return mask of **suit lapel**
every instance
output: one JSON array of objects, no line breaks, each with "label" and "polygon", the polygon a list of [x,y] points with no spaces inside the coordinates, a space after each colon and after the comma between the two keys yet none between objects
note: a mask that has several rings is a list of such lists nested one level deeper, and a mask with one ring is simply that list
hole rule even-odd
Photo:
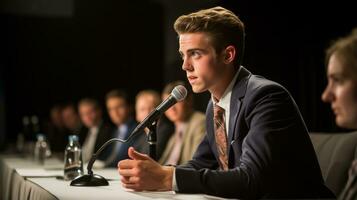
[{"label": "suit lapel", "polygon": [[[242,100],[246,92],[246,90],[249,78],[251,74],[248,70],[243,67],[241,67],[241,69],[239,73],[235,84],[232,90],[232,93],[230,103],[230,117],[229,122],[228,143],[229,148],[234,141],[233,140],[233,139],[238,137],[234,137],[234,133],[238,130],[235,130],[236,124],[238,120],[237,119],[239,115],[242,103]],[[228,149],[228,157],[229,159],[229,155],[230,149]]]},{"label": "suit lapel", "polygon": [[[228,151],[228,159],[230,160],[229,154],[230,152],[231,144],[233,141],[233,136],[236,131],[235,129],[242,103],[242,98],[244,97],[249,78],[251,74],[248,70],[242,67],[239,73],[235,84],[232,90],[230,108],[229,131],[227,140],[229,148]],[[210,143],[210,147],[218,161],[218,154],[215,140],[215,136],[213,116],[213,104],[212,100],[210,100],[207,107],[206,114],[206,122],[207,136]]]}]

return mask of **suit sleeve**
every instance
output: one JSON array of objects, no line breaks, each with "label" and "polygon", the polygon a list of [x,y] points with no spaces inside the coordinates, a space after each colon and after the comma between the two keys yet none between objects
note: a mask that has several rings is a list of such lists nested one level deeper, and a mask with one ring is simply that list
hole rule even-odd
[{"label": "suit sleeve", "polygon": [[[241,156],[233,158],[239,160],[239,164],[234,168],[225,171],[215,170],[217,163],[215,160],[206,136],[203,142],[200,144],[199,149],[190,163],[190,167],[178,167],[176,170],[176,179],[179,192],[190,193],[202,193],[231,198],[248,198],[246,199],[258,198],[267,191],[272,191],[273,189],[268,187],[275,187],[277,182],[284,183],[283,176],[289,174],[289,167],[285,164],[288,162],[285,158],[291,157],[294,151],[289,151],[296,146],[291,145],[291,140],[297,140],[296,144],[301,144],[308,138],[302,138],[295,133],[307,132],[305,126],[294,102],[286,90],[279,86],[272,85],[268,85],[268,87],[258,88],[245,96],[241,110],[242,116],[238,119],[238,123],[243,123],[247,126],[245,135],[239,138],[241,142],[237,142],[233,148],[241,149]],[[235,135],[241,135],[244,133],[235,133]],[[280,189],[284,189],[283,184]]]}]

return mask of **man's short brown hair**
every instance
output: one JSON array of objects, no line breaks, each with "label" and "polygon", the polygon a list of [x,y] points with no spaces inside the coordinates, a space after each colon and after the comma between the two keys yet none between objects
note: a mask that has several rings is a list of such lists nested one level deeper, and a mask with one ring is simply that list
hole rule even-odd
[{"label": "man's short brown hair", "polygon": [[155,107],[159,105],[161,101],[160,95],[157,91],[149,89],[147,90],[143,90],[139,92],[136,96],[136,101],[143,96],[149,95],[147,96],[152,96],[154,101],[154,105]]},{"label": "man's short brown hair", "polygon": [[117,98],[124,99],[127,105],[129,105],[130,104],[128,95],[127,94],[124,90],[116,89],[109,91],[106,95],[106,99],[105,97],[106,103],[109,99],[113,98]]},{"label": "man's short brown hair", "polygon": [[95,110],[99,110],[101,109],[99,103],[96,99],[90,98],[84,98],[80,100],[78,104],[78,108],[83,105],[88,105],[88,104],[93,106],[93,108],[97,109]]},{"label": "man's short brown hair", "polygon": [[174,28],[177,34],[192,33],[199,33],[197,32],[207,33],[210,37],[213,46],[217,54],[219,53],[229,45],[233,45],[236,49],[237,55],[234,61],[234,65],[238,68],[241,62],[244,52],[245,35],[244,26],[243,22],[231,11],[221,7],[215,7],[208,9],[202,10],[186,15],[182,15],[175,21]]}]

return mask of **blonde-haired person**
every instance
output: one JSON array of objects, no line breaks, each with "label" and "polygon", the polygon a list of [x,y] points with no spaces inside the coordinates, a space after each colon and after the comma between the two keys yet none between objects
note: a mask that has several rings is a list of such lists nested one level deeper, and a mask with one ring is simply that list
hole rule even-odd
[{"label": "blonde-haired person", "polygon": [[[327,75],[328,83],[322,95],[322,100],[331,104],[331,107],[335,115],[335,121],[338,126],[344,128],[357,130],[357,27],[347,36],[339,39],[332,44],[326,51],[327,71]],[[357,161],[354,161],[350,169],[349,178],[346,186],[338,199],[349,200],[353,200],[357,199]]]},{"label": "blonde-haired person", "polygon": [[[136,121],[140,123],[142,121],[161,103],[161,98],[159,93],[155,90],[147,89],[148,90],[143,90],[138,93],[135,98],[136,102],[135,103]],[[157,136],[156,147],[156,159],[158,160],[161,156],[163,152],[166,147],[167,143],[173,132],[174,128],[172,123],[163,115],[159,118],[156,131]],[[149,153],[149,148],[146,137],[142,137],[143,141],[141,142],[143,145],[142,152]],[[148,129],[143,130],[148,134]]]},{"label": "blonde-haired person", "polygon": [[[193,105],[193,96],[191,92],[188,92],[187,96],[183,101],[178,102],[167,110],[165,114],[168,119],[174,123],[175,129],[166,146],[165,150],[160,158],[159,163],[166,165],[177,165],[185,163],[191,159],[197,147],[202,140],[205,132],[205,115],[202,113],[194,110]],[[167,99],[173,89],[178,85],[187,85],[182,81],[176,81],[170,83],[166,85],[162,93],[162,100]]]},{"label": "blonde-haired person", "polygon": [[233,12],[221,7],[214,7],[179,17],[176,21],[174,27],[179,37],[179,51],[183,61],[182,68],[185,72],[194,93],[209,91],[212,97],[207,106],[206,115],[206,133],[203,140],[198,147],[193,157],[188,163],[174,167],[162,166],[145,155],[137,152],[131,147],[128,152],[130,159],[119,162],[118,169],[124,187],[136,190],[173,190],[184,193],[201,193],[231,198],[248,199],[270,198],[275,199],[279,198],[292,199],[306,198],[310,199],[334,198],[333,194],[324,184],[319,165],[307,129],[295,102],[285,88],[274,82],[253,74],[240,65],[244,51],[244,24]]},{"label": "blonde-haired person", "polygon": [[136,96],[135,101],[136,99],[135,106],[136,118],[137,122],[140,122],[144,120],[147,115],[159,105],[161,101],[160,94],[154,90],[148,90],[150,89],[146,90],[143,90],[139,92]]}]

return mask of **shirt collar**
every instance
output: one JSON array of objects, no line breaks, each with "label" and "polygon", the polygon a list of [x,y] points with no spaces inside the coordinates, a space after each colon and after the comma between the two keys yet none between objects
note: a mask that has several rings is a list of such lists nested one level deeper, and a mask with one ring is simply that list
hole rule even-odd
[{"label": "shirt collar", "polygon": [[181,132],[182,135],[185,131],[185,129],[187,125],[187,123],[181,123],[176,127],[176,131],[174,132],[179,133]]},{"label": "shirt collar", "polygon": [[90,129],[90,133],[93,134],[97,134],[98,132],[98,128],[96,125],[95,127],[91,127]]},{"label": "shirt collar", "polygon": [[120,133],[126,133],[128,129],[128,128],[127,124],[123,124],[119,126],[118,129]]},{"label": "shirt collar", "polygon": [[238,71],[236,73],[228,86],[223,94],[221,98],[217,103],[215,99],[211,94],[212,101],[217,105],[224,109],[225,111],[229,111],[230,101],[232,91],[235,83],[237,79],[239,73],[241,69],[241,66]]}]

